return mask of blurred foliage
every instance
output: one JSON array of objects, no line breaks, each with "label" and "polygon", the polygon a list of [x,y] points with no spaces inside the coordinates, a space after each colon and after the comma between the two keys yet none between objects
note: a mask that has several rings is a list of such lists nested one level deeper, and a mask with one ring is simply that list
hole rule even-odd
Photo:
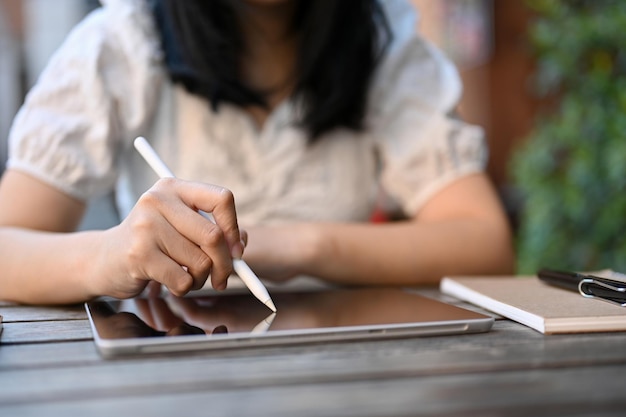
[{"label": "blurred foliage", "polygon": [[515,153],[512,166],[512,181],[523,197],[517,243],[519,273],[533,273],[541,266],[580,270],[611,268],[626,272],[626,0],[529,0],[529,4],[537,15],[530,28],[530,42],[537,59],[535,82],[536,92],[553,104],[540,117],[524,146]]}]

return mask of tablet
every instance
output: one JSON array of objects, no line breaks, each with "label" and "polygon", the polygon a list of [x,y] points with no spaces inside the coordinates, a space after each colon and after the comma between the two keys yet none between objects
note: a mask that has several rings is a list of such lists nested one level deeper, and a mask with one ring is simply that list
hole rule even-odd
[{"label": "tablet", "polygon": [[182,297],[168,295],[150,298],[108,301],[93,301],[85,304],[98,351],[105,357],[150,353],[282,345],[363,339],[373,339],[485,332],[491,329],[494,319],[485,315],[423,296],[411,291],[397,288],[362,288],[358,289],[331,289],[301,292],[274,292],[271,296],[278,310],[275,314],[248,293],[199,295]]}]

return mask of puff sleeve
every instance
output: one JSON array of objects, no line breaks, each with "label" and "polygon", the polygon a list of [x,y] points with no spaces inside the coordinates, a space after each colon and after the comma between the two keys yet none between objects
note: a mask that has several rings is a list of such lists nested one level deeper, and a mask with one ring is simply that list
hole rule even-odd
[{"label": "puff sleeve", "polygon": [[487,158],[487,150],[482,129],[453,118],[449,115],[456,105],[461,93],[461,83],[455,67],[435,48],[415,33],[415,22],[406,22],[400,30],[411,33],[405,37],[401,32],[392,45],[375,78],[370,99],[373,108],[370,126],[381,162],[381,186],[402,208],[409,215],[414,215],[431,196],[456,179],[468,174],[484,170]]},{"label": "puff sleeve", "polygon": [[116,163],[122,150],[148,121],[152,113],[162,72],[159,65],[159,50],[147,11],[138,2],[130,0],[110,0],[75,27],[60,48],[53,56],[37,82],[28,95],[13,124],[9,138],[9,168],[25,172],[49,184],[78,199],[85,200],[103,194],[113,188],[117,175]]}]

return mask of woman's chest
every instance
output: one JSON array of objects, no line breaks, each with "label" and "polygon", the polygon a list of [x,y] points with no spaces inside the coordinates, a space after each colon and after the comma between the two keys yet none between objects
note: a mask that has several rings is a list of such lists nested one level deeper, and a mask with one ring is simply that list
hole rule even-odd
[{"label": "woman's chest", "polygon": [[268,116],[262,129],[244,111],[229,105],[222,105],[218,112],[213,112],[206,102],[174,87],[164,109],[159,112],[171,117],[156,117],[153,135],[154,145],[179,177],[212,183],[227,187],[234,193],[239,215],[243,222],[259,223],[307,220],[338,221],[366,220],[372,212],[377,190],[377,163],[373,147],[367,137],[350,131],[337,131],[310,145],[302,130],[295,126],[291,107],[286,102]]}]

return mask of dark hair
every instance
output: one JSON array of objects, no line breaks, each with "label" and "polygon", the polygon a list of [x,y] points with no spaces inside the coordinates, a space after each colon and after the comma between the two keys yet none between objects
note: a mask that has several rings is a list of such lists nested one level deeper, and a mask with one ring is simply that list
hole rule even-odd
[{"label": "dark hair", "polygon": [[[372,75],[391,38],[389,27],[383,11],[377,0],[298,0],[294,24],[299,40],[294,89],[292,97],[301,110],[299,123],[308,133],[312,142],[324,133],[340,126],[361,131],[367,103],[368,88]],[[221,102],[230,102],[239,106],[252,105],[267,106],[263,92],[253,90],[242,83],[239,77],[238,60],[243,46],[236,19],[235,0],[153,0],[156,19],[162,37],[166,65],[172,81],[182,84],[189,92],[207,98],[215,111]]]}]

